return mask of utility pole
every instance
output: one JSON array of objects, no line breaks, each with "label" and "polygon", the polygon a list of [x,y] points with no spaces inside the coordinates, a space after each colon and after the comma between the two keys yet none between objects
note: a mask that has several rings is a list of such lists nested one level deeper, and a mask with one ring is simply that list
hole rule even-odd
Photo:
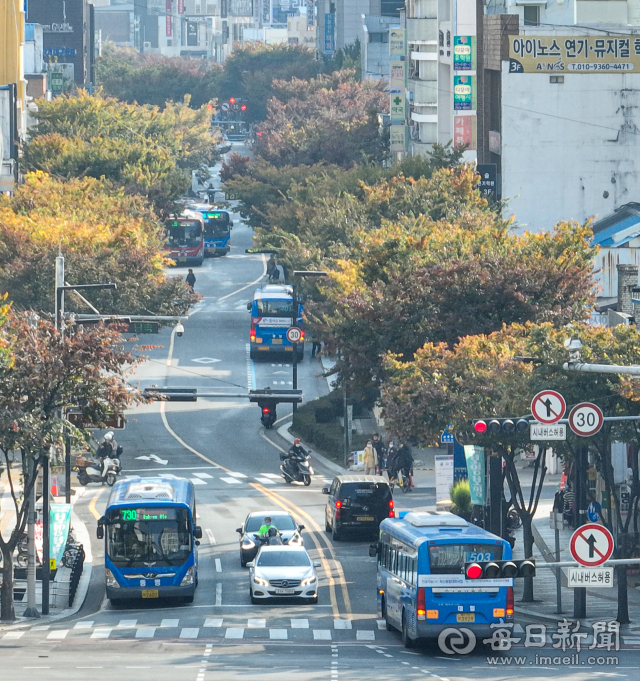
[{"label": "utility pole", "polygon": [[[576,511],[575,516],[575,530],[585,524],[586,508],[586,492],[585,488],[587,477],[586,463],[588,451],[588,447],[584,446],[579,446],[576,451],[574,471],[575,479],[574,486]],[[586,588],[582,587],[574,588],[574,618],[578,619],[582,619],[586,618]]]},{"label": "utility pole", "polygon": [[37,609],[35,593],[36,589],[36,560],[35,537],[35,524],[37,516],[36,511],[36,486],[35,482],[37,477],[37,462],[34,461],[31,473],[34,479],[28,501],[29,507],[28,513],[27,536],[28,565],[27,568],[27,607],[24,614],[25,617],[36,618],[40,618],[40,614]]}]

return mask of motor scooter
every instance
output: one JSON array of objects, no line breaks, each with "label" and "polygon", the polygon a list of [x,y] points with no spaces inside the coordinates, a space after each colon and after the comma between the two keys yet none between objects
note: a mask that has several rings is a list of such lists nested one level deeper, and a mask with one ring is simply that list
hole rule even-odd
[{"label": "motor scooter", "polygon": [[302,482],[305,486],[309,486],[311,482],[311,475],[315,475],[310,463],[310,455],[305,453],[304,458],[300,455],[293,457],[289,454],[281,454],[280,457],[284,462],[279,466],[286,483],[298,482]]},{"label": "motor scooter", "polygon": [[94,483],[98,482],[102,484],[106,483],[109,486],[114,486],[118,476],[122,469],[119,459],[114,457],[105,459],[106,466],[92,457],[78,457],[76,467],[78,482],[85,487],[89,483]]}]

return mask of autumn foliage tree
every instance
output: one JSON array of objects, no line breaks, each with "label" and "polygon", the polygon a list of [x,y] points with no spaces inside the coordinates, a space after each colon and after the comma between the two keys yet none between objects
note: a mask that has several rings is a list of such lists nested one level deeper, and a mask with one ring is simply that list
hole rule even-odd
[{"label": "autumn foliage tree", "polygon": [[[127,195],[104,180],[100,181],[88,177],[66,181],[39,172],[26,175],[26,182],[18,188],[13,197],[0,199],[0,292],[7,293],[15,308],[50,313],[54,311],[54,294],[53,290],[55,259],[59,252],[65,256],[66,278],[72,284],[116,282],[117,290],[86,292],[85,296],[104,314],[128,314],[169,315],[184,314],[196,299],[181,279],[165,274],[166,261],[163,254],[163,229],[142,197]],[[66,311],[92,312],[72,294],[66,296]]]},{"label": "autumn foliage tree", "polygon": [[[122,349],[123,339],[117,331],[103,326],[76,329],[62,337],[53,325],[30,314],[8,312],[0,329],[3,342],[8,345],[11,354],[0,363],[0,454],[7,470],[15,521],[8,535],[0,535],[0,551],[2,555],[2,585],[0,589],[0,621],[9,622],[15,619],[13,599],[13,568],[12,555],[24,532],[29,511],[29,496],[37,475],[37,467],[45,463],[65,433],[77,437],[80,433],[59,415],[61,410],[72,406],[81,411],[86,422],[103,423],[109,413],[122,411],[138,399],[126,382],[128,369],[143,360]],[[22,497],[18,493],[18,476],[22,476]],[[9,453],[19,454],[17,465]]]}]

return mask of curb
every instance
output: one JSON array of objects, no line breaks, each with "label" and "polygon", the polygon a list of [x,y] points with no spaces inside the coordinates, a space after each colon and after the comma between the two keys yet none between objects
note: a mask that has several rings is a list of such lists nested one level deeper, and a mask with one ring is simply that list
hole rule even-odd
[{"label": "curb", "polygon": [[[343,467],[328,459],[311,448],[310,447],[306,447],[310,454],[330,470],[338,474],[343,474],[347,471]],[[291,443],[293,443],[295,437],[289,432],[289,428],[292,424],[292,421],[289,421],[278,428],[277,432],[282,438]]]},{"label": "curb", "polygon": [[[71,517],[72,523],[78,539],[83,545],[85,552],[85,559],[83,569],[74,600],[74,605],[55,614],[36,618],[19,617],[16,622],[8,625],[0,625],[0,631],[8,631],[28,627],[33,625],[42,626],[74,615],[82,608],[88,592],[92,571],[92,554],[90,536],[86,525],[75,513],[72,504]],[[81,497],[86,488],[79,488],[74,498],[74,502]]]}]

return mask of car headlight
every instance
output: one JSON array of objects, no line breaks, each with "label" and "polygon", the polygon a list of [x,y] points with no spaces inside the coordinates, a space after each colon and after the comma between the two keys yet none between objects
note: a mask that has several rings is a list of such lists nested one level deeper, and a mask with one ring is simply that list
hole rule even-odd
[{"label": "car headlight", "polygon": [[112,588],[120,588],[120,585],[117,580],[113,574],[109,569],[105,569],[106,586]]},{"label": "car headlight", "polygon": [[185,574],[181,582],[181,586],[185,586],[194,584],[195,580],[195,572],[194,567],[190,567]]},{"label": "car headlight", "polygon": [[315,575],[312,576],[301,581],[301,582],[300,586],[305,587],[315,583],[317,579]]},{"label": "car headlight", "polygon": [[296,532],[291,537],[286,544],[291,545],[297,545],[301,544],[302,540],[300,534]]},{"label": "car headlight", "polygon": [[243,540],[243,548],[249,549],[255,547],[255,542],[248,536],[246,534]]},{"label": "car headlight", "polygon": [[259,577],[258,578],[255,574],[253,577],[254,582],[259,585],[266,587],[269,586],[269,581]]}]

